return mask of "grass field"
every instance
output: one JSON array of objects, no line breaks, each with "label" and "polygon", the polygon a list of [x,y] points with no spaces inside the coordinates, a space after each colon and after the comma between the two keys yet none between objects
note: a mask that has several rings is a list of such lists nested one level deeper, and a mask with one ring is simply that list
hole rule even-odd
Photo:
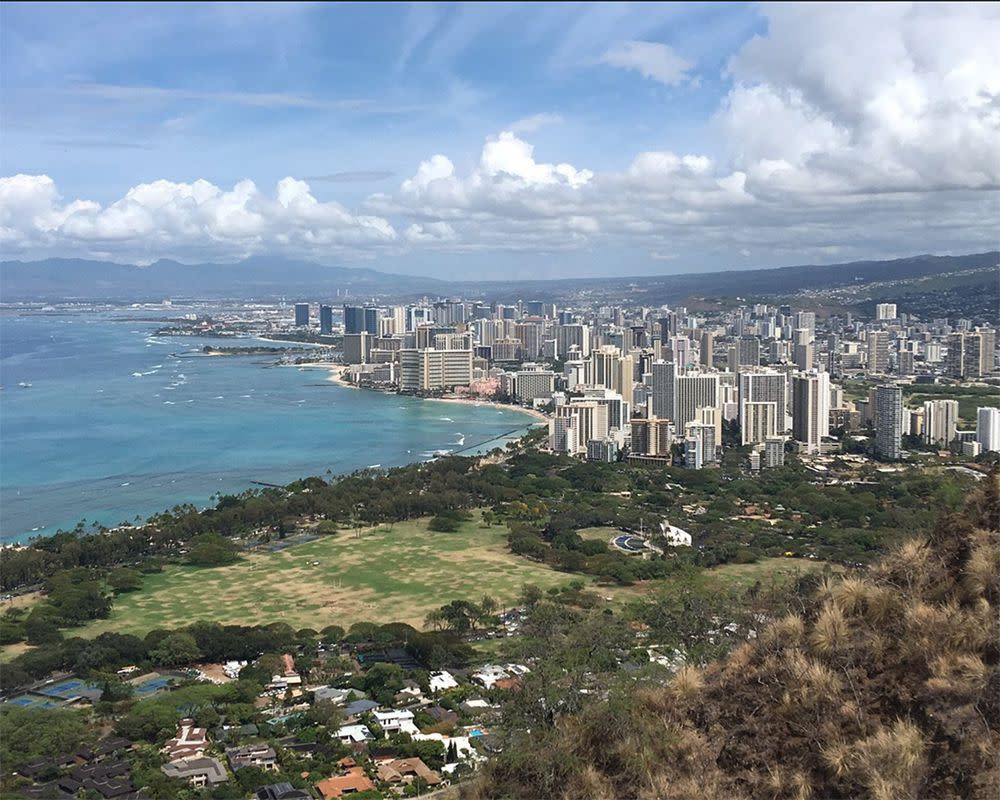
[{"label": "grass field", "polygon": [[[89,636],[106,631],[143,633],[154,628],[180,626],[200,619],[230,624],[259,624],[283,620],[297,627],[321,628],[334,623],[346,627],[357,621],[385,622],[402,621],[421,627],[427,612],[457,598],[476,601],[488,592],[503,603],[514,602],[524,583],[534,583],[545,589],[570,583],[581,576],[562,573],[508,552],[505,527],[484,528],[478,515],[455,533],[429,532],[426,519],[412,520],[363,532],[361,539],[349,531],[275,552],[250,554],[234,565],[215,568],[168,566],[162,573],[146,576],[142,590],[117,597],[111,617],[79,629],[80,635]],[[613,591],[601,586],[603,595]]]},{"label": "grass field", "polygon": [[792,580],[806,573],[820,571],[829,568],[835,571],[843,571],[838,565],[832,565],[827,562],[808,559],[775,557],[777,558],[765,558],[751,564],[725,564],[707,570],[706,575],[746,588],[758,581],[775,581]]}]

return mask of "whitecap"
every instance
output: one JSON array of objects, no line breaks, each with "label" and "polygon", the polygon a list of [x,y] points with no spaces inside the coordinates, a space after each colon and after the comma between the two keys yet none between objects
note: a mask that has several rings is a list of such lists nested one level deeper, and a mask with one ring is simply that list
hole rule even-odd
[{"label": "whitecap", "polygon": [[167,400],[162,402],[164,403],[162,404],[167,404],[171,405],[175,404],[174,401],[171,401]]},{"label": "whitecap", "polygon": [[224,399],[224,396],[215,396],[213,399],[221,400]]},{"label": "whitecap", "polygon": [[251,395],[247,394],[248,395],[242,395],[239,397],[247,399],[251,398]]},{"label": "whitecap", "polygon": [[124,482],[119,485],[122,487],[129,486],[130,484],[130,482]]},{"label": "whitecap", "polygon": [[440,417],[439,420],[442,421],[448,422],[452,422],[454,421],[450,418],[446,417]]},{"label": "whitecap", "polygon": [[132,375],[134,377],[142,377],[144,373],[140,372],[133,372]]}]

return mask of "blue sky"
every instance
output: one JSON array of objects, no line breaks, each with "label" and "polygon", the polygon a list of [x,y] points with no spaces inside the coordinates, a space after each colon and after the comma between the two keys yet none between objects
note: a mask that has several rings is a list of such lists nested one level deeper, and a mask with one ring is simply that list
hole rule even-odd
[{"label": "blue sky", "polygon": [[[986,6],[850,10],[729,4],[313,4],[5,4],[0,9],[3,84],[0,210],[5,256],[76,255],[145,262],[164,256],[187,260],[232,260],[259,253],[440,275],[526,276],[673,272],[977,249],[989,238],[980,230],[996,204],[997,166],[988,158],[998,119],[975,98],[998,91],[989,35],[998,33],[996,15]],[[969,151],[957,161],[943,150],[942,130]],[[937,221],[933,233],[915,222],[925,215]],[[960,58],[947,50],[960,40],[966,49]]]}]

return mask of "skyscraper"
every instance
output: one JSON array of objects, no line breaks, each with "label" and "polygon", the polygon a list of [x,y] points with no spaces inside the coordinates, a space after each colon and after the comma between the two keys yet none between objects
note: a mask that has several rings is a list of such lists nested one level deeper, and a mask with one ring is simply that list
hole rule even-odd
[{"label": "skyscraper", "polygon": [[[750,370],[739,374],[739,415],[741,431],[741,445],[764,443],[767,437],[786,433],[787,383],[785,375],[775,370]],[[770,411],[760,405],[769,405],[774,408]]]},{"label": "skyscraper", "polygon": [[902,399],[902,391],[898,386],[890,385],[878,386],[875,391],[875,447],[876,455],[887,460],[898,460],[901,456],[901,440],[903,416]]},{"label": "skyscraper", "polygon": [[897,319],[897,305],[894,303],[881,303],[876,305],[876,320],[893,320]]},{"label": "skyscraper", "polygon": [[1000,408],[990,407],[979,407],[977,411],[976,439],[980,445],[982,451],[1000,451]]},{"label": "skyscraper", "polygon": [[867,373],[871,375],[884,375],[888,370],[888,352],[889,334],[885,331],[869,331],[867,337],[867,350],[868,354]]},{"label": "skyscraper", "polygon": [[793,376],[792,382],[793,410],[793,438],[805,445],[806,453],[819,453],[822,439],[829,435],[829,378],[826,372],[813,372],[806,374]]},{"label": "skyscraper", "polygon": [[309,324],[309,305],[306,303],[298,303],[294,305],[295,323],[295,327],[307,327]]},{"label": "skyscraper", "polygon": [[356,334],[365,331],[364,309],[360,307],[344,305],[343,309],[344,329],[344,334]]},{"label": "skyscraper", "polygon": [[332,333],[333,319],[333,310],[331,306],[327,305],[320,305],[319,309],[320,327],[320,334],[328,335]]},{"label": "skyscraper", "polygon": [[708,368],[713,367],[714,334],[709,331],[704,331],[701,336],[700,342],[699,359],[701,365]]},{"label": "skyscraper", "polygon": [[923,439],[926,444],[947,447],[954,439],[956,435],[959,409],[957,400],[930,400],[923,403]]},{"label": "skyscraper", "polygon": [[675,423],[676,389],[677,368],[675,364],[671,362],[660,361],[652,364],[651,371],[652,407],[654,416],[661,419],[669,419]]}]

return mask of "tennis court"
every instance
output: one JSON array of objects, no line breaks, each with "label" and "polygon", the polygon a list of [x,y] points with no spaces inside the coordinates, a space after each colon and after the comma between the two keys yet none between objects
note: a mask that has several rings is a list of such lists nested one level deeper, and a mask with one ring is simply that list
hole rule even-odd
[{"label": "tennis court", "polygon": [[148,697],[169,687],[171,679],[161,675],[156,676],[133,683],[134,689],[134,694],[143,697]]},{"label": "tennis court", "polygon": [[101,691],[97,685],[89,683],[81,679],[75,678],[62,681],[53,685],[33,689],[36,693],[65,700],[75,697]]},{"label": "tennis court", "polygon": [[44,697],[29,695],[25,694],[10,699],[5,702],[25,708],[52,709],[58,708],[60,704],[54,701]]}]

